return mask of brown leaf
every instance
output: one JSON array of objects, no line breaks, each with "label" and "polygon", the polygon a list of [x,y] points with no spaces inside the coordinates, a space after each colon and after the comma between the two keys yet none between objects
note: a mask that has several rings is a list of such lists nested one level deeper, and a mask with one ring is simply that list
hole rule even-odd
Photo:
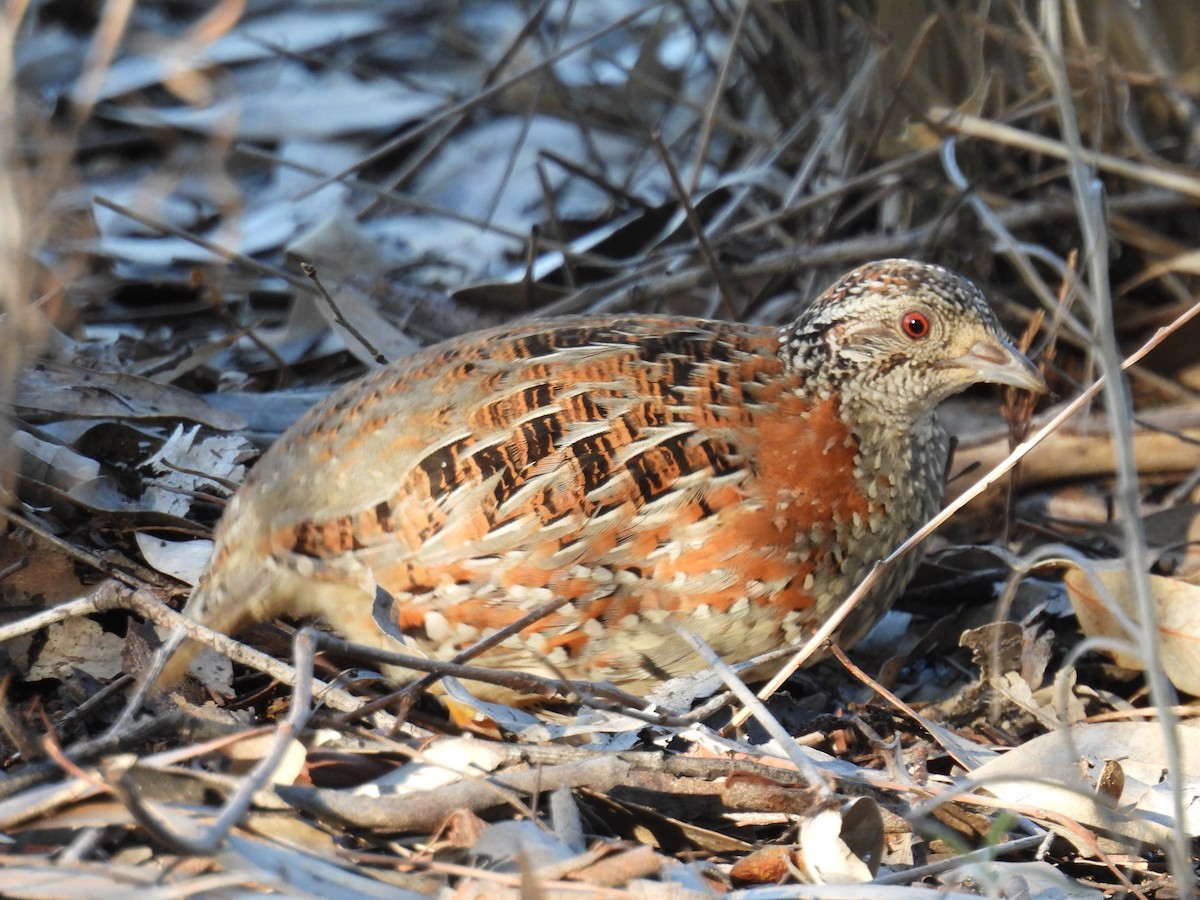
[{"label": "brown leaf", "polygon": [[769,845],[758,849],[735,862],[730,870],[730,876],[734,882],[742,884],[779,884],[789,877],[794,868],[793,849],[785,846]]},{"label": "brown leaf", "polygon": [[[1147,575],[1157,611],[1159,651],[1155,660],[1178,689],[1194,695],[1200,695],[1200,587],[1177,579]],[[1098,588],[1082,569],[1070,569],[1063,580],[1085,635],[1096,637],[1108,637],[1127,642],[1134,639],[1120,619],[1122,615],[1137,623],[1138,617],[1128,575],[1123,565],[1095,566],[1096,576],[1107,595]],[[1143,660],[1129,652],[1109,651],[1119,666],[1139,670],[1144,669]]]}]

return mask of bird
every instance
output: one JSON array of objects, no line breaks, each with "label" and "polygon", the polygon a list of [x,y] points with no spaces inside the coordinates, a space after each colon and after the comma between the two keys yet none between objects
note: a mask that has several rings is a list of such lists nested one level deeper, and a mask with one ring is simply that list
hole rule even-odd
[{"label": "bird", "polygon": [[[1045,392],[1044,377],[1008,338],[978,286],[941,266],[893,258],[862,265],[839,279],[781,327],[663,315],[579,316],[527,321],[442,341],[350,382],[310,409],[265,452],[229,502],[215,530],[213,553],[184,608],[185,616],[226,634],[284,615],[322,619],[336,634],[356,643],[445,660],[553,598],[564,604],[472,661],[476,665],[611,684],[643,696],[668,679],[707,667],[679,631],[695,633],[730,663],[799,643],[822,623],[873,567],[940,509],[950,441],[935,408],[948,397],[980,382]],[[868,592],[834,637],[849,648],[888,610],[915,570],[920,556],[910,552]],[[171,656],[158,684],[179,681],[195,648],[187,645]],[[382,628],[374,612],[380,590],[390,597],[389,628]],[[480,699],[506,699],[504,690],[476,684]],[[412,680],[419,672],[386,669],[396,681]]]}]

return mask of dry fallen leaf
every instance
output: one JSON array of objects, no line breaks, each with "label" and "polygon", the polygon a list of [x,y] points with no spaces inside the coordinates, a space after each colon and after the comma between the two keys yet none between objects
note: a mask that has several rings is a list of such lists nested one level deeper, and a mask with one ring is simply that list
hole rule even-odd
[{"label": "dry fallen leaf", "polygon": [[730,870],[730,876],[737,884],[768,884],[779,883],[789,876],[794,868],[793,850],[789,847],[778,845],[766,845],[735,861]]},{"label": "dry fallen leaf", "polygon": [[189,585],[195,584],[212,551],[213,541],[205,539],[196,539],[184,541],[171,541],[137,531],[134,536],[139,550],[147,563],[156,570],[175,578]]},{"label": "dry fallen leaf", "polygon": [[[225,751],[233,766],[233,770],[238,773],[244,773],[256,765],[271,751],[276,735],[270,732],[249,735],[228,746]],[[288,742],[288,748],[283,759],[273,772],[271,778],[270,784],[295,784],[303,771],[306,760],[306,749],[300,741],[294,739]]]},{"label": "dry fallen leaf", "polygon": [[90,618],[78,617],[50,625],[46,631],[46,640],[25,676],[31,681],[46,678],[67,678],[75,667],[102,681],[114,678],[122,672],[121,651],[125,641],[116,634],[105,632],[101,625]]},{"label": "dry fallen leaf", "polygon": [[883,850],[883,821],[878,805],[872,798],[860,797],[849,802],[841,809],[826,808],[800,822],[798,864],[813,884],[864,883],[871,880],[878,869]]},{"label": "dry fallen leaf", "polygon": [[[1044,734],[1015,748],[972,773],[973,778],[1006,803],[1052,810],[1108,837],[1102,846],[1113,851],[1146,845],[1162,847],[1170,841],[1173,829],[1182,828],[1191,838],[1200,833],[1200,779],[1196,776],[1200,750],[1200,729],[1184,726],[1175,730],[1182,750],[1182,768],[1178,778],[1184,797],[1185,821],[1177,824],[1172,819],[1170,786],[1166,779],[1166,758],[1161,727],[1157,723],[1110,722],[1083,724]],[[1117,798],[1107,792],[1097,797],[1109,761],[1119,762],[1122,769],[1121,793]],[[1061,820],[1047,823],[1086,855],[1094,853],[1078,832],[1063,827]],[[1117,787],[1111,776],[1104,782],[1104,791]]]},{"label": "dry fallen leaf", "polygon": [[[1159,653],[1156,661],[1178,689],[1194,695],[1200,695],[1200,587],[1177,579],[1147,575],[1154,597],[1158,623]],[[1131,586],[1124,566],[1095,566],[1096,576],[1107,595],[1102,592],[1082,569],[1072,569],[1066,574],[1064,581],[1084,634],[1093,637],[1109,637],[1128,642],[1132,637],[1122,623],[1121,615],[1135,622],[1137,617]],[[1142,660],[1131,654],[1112,651],[1115,662],[1123,667],[1140,670],[1145,668]],[[1109,605],[1109,597],[1117,609]]]}]

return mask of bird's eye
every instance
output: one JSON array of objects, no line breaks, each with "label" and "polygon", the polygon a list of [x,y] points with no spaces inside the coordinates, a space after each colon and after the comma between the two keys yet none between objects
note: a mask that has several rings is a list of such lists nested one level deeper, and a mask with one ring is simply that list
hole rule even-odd
[{"label": "bird's eye", "polygon": [[923,312],[914,310],[905,313],[901,319],[901,327],[904,334],[913,339],[921,339],[926,337],[930,330],[930,323],[927,315]]}]

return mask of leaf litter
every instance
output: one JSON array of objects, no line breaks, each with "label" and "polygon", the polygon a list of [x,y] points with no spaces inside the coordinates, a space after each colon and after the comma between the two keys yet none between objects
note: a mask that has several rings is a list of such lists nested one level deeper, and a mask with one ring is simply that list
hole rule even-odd
[{"label": "leaf litter", "polygon": [[[1198,439],[1193,322],[1130,371],[1140,520],[1152,558],[1131,559],[1112,515],[1123,439],[1102,411],[1078,415],[1026,455],[1009,483],[984,493],[930,540],[928,562],[898,609],[852,655],[860,669],[830,661],[799,673],[751,717],[732,727],[726,675],[670,686],[656,706],[591,695],[540,710],[482,704],[447,676],[449,708],[428,699],[349,712],[388,691],[367,660],[320,655],[315,673],[275,663],[274,675],[304,691],[334,681],[312,714],[248,664],[266,659],[227,641],[151,716],[110,735],[131,682],[210,546],[204,538],[261,449],[317,398],[382,355],[388,358],[497,321],[559,312],[733,314],[759,323],[783,320],[846,266],[884,255],[915,255],[962,269],[986,287],[1014,332],[1040,307],[1048,322],[1032,340],[1065,401],[1096,380],[1088,296],[1097,288],[1074,258],[1086,232],[1066,168],[1080,162],[1068,123],[1106,196],[1115,332],[1127,352],[1196,306],[1195,49],[1181,37],[1198,22],[1194,9],[1046,3],[1035,21],[1017,4],[984,13],[868,4],[242,3],[133,6],[122,39],[105,57],[98,21],[70,5],[50,5],[6,49],[24,106],[63,111],[29,132],[36,139],[6,176],[54,198],[18,211],[32,226],[16,264],[43,296],[36,328],[1,334],[6,346],[38,354],[14,383],[3,382],[14,474],[0,557],[7,677],[0,691],[7,778],[0,789],[0,892],[7,896],[91,896],[124,889],[290,896],[748,896],[754,886],[776,885],[774,896],[898,897],[935,886],[951,896],[1184,896],[1198,830],[1193,621]],[[961,440],[948,496],[956,496],[1010,451],[993,398],[980,394],[947,411]],[[1146,689],[1130,571],[1149,572],[1158,621],[1154,657],[1179,694],[1167,704]],[[1079,117],[1064,125],[1060,88],[1041,61],[1065,23],[1062,62]],[[288,658],[297,622],[258,629],[243,637],[275,660]],[[694,218],[677,196],[669,165],[688,189]],[[6,307],[7,330],[30,311]],[[120,4],[96,11],[112,27]]]}]

